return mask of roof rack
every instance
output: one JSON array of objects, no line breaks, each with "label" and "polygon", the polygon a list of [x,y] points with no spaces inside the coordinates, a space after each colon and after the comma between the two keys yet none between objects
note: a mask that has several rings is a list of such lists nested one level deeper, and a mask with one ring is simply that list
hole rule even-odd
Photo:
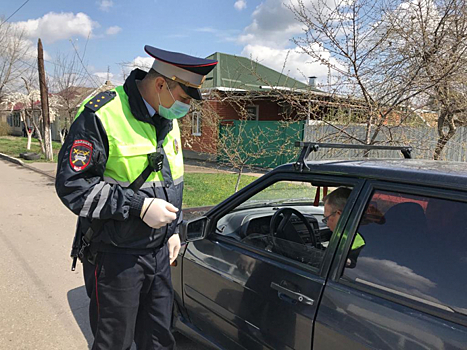
[{"label": "roof rack", "polygon": [[401,151],[405,159],[410,159],[411,155],[412,147],[408,146],[388,146],[366,145],[344,144],[325,143],[309,142],[304,142],[300,141],[295,143],[295,147],[301,147],[302,149],[298,159],[295,165],[296,169],[303,172],[303,168],[307,168],[309,171],[309,168],[306,164],[305,160],[311,152],[317,152],[321,148],[328,148],[349,149],[374,150],[392,150]]}]

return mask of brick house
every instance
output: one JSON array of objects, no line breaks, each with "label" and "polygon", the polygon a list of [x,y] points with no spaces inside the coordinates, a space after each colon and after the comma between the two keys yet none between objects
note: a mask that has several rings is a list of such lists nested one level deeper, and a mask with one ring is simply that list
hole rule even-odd
[{"label": "brick house", "polygon": [[239,119],[258,122],[269,121],[277,121],[296,117],[296,113],[289,103],[281,96],[281,92],[286,92],[290,94],[296,94],[310,93],[323,94],[312,84],[306,84],[285,75],[248,58],[217,52],[206,58],[218,60],[218,65],[207,76],[202,89],[204,102],[200,104],[195,104],[188,116],[182,119],[181,126],[184,151],[188,154],[217,154],[216,146],[219,132],[219,125],[232,122]]}]

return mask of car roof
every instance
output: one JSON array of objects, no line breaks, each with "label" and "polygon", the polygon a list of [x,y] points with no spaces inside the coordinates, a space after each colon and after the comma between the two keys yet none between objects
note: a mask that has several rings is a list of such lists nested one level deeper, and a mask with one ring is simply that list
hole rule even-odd
[{"label": "car roof", "polygon": [[[334,160],[312,161],[306,163],[310,170],[305,169],[303,171],[324,174],[329,174],[370,179],[374,179],[413,184],[420,184],[446,188],[458,189],[463,191],[467,191],[467,163],[462,162],[442,161],[411,159],[358,159],[356,160]],[[292,167],[293,171],[297,171],[294,163],[277,168],[278,170]]]}]

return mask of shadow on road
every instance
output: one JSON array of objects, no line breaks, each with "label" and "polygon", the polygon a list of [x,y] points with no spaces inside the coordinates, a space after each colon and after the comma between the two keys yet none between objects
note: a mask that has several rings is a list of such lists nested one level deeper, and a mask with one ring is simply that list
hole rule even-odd
[{"label": "shadow on road", "polygon": [[[89,321],[88,306],[89,308],[89,299],[86,293],[85,286],[82,286],[71,290],[67,293],[67,297],[69,305],[76,322],[80,328],[80,329],[88,344],[89,350],[92,346],[93,338]],[[178,350],[203,350],[202,346],[192,341],[181,334],[177,333],[174,334]],[[130,350],[135,350],[136,348],[135,343]]]},{"label": "shadow on road", "polygon": [[69,305],[76,322],[80,328],[88,344],[88,347],[91,348],[93,340],[93,336],[91,330],[89,322],[89,315],[88,311],[89,303],[89,299],[86,293],[85,286],[82,286],[71,290],[67,293],[67,297]]}]

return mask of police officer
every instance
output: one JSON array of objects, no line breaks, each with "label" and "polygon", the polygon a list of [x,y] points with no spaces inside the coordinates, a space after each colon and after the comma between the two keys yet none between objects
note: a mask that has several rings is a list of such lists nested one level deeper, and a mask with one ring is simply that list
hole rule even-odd
[{"label": "police officer", "polygon": [[[155,60],[148,73],[138,69],[132,71],[124,85],[97,95],[82,104],[59,155],[55,188],[63,203],[78,216],[77,235],[86,237],[90,243],[82,259],[85,283],[90,302],[89,310],[91,327],[95,338],[92,349],[130,349],[134,339],[138,349],[174,349],[174,339],[170,331],[173,296],[169,264],[176,259],[180,246],[178,227],[182,220],[183,164],[178,120],[189,112],[191,99],[201,100],[200,88],[206,76],[218,62],[145,46],[145,51]],[[160,164],[154,172],[146,172],[151,159],[148,155],[155,155]]]}]

